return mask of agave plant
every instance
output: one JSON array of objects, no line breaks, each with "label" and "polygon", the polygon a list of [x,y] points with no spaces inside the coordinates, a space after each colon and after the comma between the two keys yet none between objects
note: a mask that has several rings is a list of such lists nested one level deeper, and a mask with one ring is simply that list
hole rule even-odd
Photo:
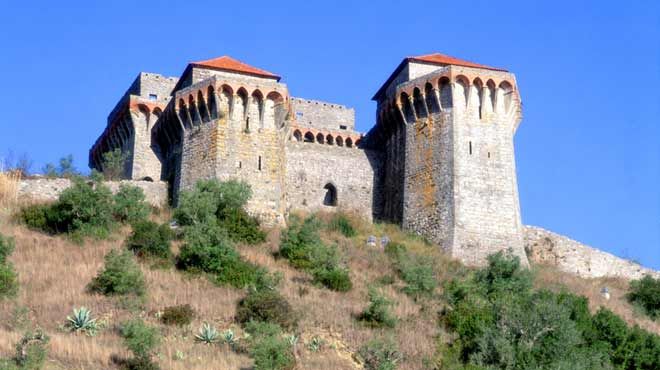
[{"label": "agave plant", "polygon": [[231,329],[226,329],[228,330],[223,331],[221,335],[224,342],[231,346],[236,344],[238,340],[239,339]]},{"label": "agave plant", "polygon": [[79,331],[84,332],[90,335],[94,335],[99,328],[98,324],[94,318],[92,318],[91,310],[85,307],[81,307],[78,309],[73,308],[73,315],[67,316],[68,322],[66,326],[69,330],[75,332]]},{"label": "agave plant", "polygon": [[219,337],[218,331],[211,325],[205,322],[200,329],[198,334],[194,335],[196,339],[206,344],[211,344],[217,341]]},{"label": "agave plant", "polygon": [[290,334],[292,335],[287,335],[285,338],[289,344],[290,345],[294,348],[297,344],[299,340],[299,336],[294,334]]},{"label": "agave plant", "polygon": [[308,347],[310,351],[314,352],[318,352],[322,347],[325,343],[320,337],[316,336],[315,335],[309,343],[308,342]]}]

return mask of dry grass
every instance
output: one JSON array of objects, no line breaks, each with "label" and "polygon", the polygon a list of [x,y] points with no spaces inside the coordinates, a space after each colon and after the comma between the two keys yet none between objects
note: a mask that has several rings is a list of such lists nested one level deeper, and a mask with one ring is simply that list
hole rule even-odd
[{"label": "dry grass", "polygon": [[[21,286],[19,296],[13,301],[0,303],[0,358],[13,355],[13,347],[26,326],[39,325],[51,335],[48,369],[115,369],[109,358],[113,355],[128,356],[115,326],[130,317],[139,316],[159,328],[164,338],[157,360],[163,369],[248,369],[253,362],[246,355],[238,354],[222,346],[207,346],[195,343],[193,336],[203,322],[213,323],[220,331],[231,327],[241,337],[242,331],[233,321],[236,304],[245,292],[237,289],[215,286],[203,277],[188,276],[171,268],[151,268],[146,264],[142,265],[149,293],[144,310],[135,312],[125,308],[117,300],[87,293],[85,287],[102,266],[104,255],[113,248],[120,248],[128,231],[124,229],[111,241],[91,242],[79,246],[63,238],[46,236],[13,224],[5,217],[0,216],[0,233],[14,236],[17,248],[11,259],[18,271]],[[374,330],[361,325],[354,317],[366,307],[368,287],[381,277],[394,274],[389,259],[380,249],[366,246],[366,237],[387,235],[392,241],[404,242],[410,250],[434,260],[437,276],[441,283],[465,272],[465,268],[445,256],[436,248],[392,225],[377,224],[373,225],[352,217],[359,235],[348,239],[335,231],[322,233],[325,242],[337,245],[350,268],[354,289],[344,294],[313,286],[308,274],[290,267],[287,261],[272,257],[279,245],[279,230],[270,230],[267,243],[257,246],[240,246],[239,251],[246,259],[283,275],[280,291],[290,302],[300,317],[297,369],[354,369],[360,366],[353,357],[362,344],[376,336],[393,336],[405,357],[399,369],[425,369],[424,361],[434,355],[437,338],[447,336],[437,324],[437,314],[443,302],[439,299],[429,299],[416,302],[401,292],[402,283],[397,277],[394,284],[381,287],[382,292],[397,304],[392,308],[399,321],[395,329]],[[602,305],[620,315],[630,323],[660,333],[660,325],[638,315],[623,297],[628,283],[617,280],[585,280],[563,274],[549,267],[536,267],[536,285],[553,289],[566,289],[589,297],[593,311]],[[90,308],[95,315],[108,323],[108,327],[94,337],[67,333],[59,329],[72,309],[83,305]],[[188,303],[197,313],[192,325],[181,328],[163,326],[156,318],[158,312],[168,306]],[[326,343],[319,352],[311,352],[306,346],[316,336]],[[610,288],[612,297],[608,302],[598,294],[603,284]],[[163,210],[156,219],[164,223],[169,217],[169,210]]]},{"label": "dry grass", "polygon": [[12,209],[16,204],[18,200],[18,194],[19,184],[21,176],[19,171],[5,171],[4,173],[0,167],[0,209]]}]

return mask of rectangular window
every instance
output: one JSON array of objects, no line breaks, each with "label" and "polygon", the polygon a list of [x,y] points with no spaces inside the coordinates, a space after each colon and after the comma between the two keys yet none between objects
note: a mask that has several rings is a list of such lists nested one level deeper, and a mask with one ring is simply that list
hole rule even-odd
[{"label": "rectangular window", "polygon": [[258,170],[261,171],[262,169],[262,158],[260,155],[258,158]]},{"label": "rectangular window", "polygon": [[149,100],[154,101],[158,99],[158,96],[155,94],[149,94]]},{"label": "rectangular window", "polygon": [[343,130],[346,130],[347,128],[348,127],[344,125],[340,125],[339,128]]},{"label": "rectangular window", "polygon": [[469,145],[469,154],[472,155],[472,143],[470,140]]}]

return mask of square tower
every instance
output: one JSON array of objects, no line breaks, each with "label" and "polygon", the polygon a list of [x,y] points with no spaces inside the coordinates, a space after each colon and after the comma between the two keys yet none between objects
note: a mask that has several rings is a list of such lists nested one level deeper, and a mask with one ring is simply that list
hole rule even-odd
[{"label": "square tower", "polygon": [[377,124],[371,133],[372,141],[385,152],[381,186],[383,205],[378,216],[383,219],[399,223],[405,228],[425,236],[440,245],[453,256],[470,265],[483,265],[490,253],[510,249],[526,264],[516,176],[513,137],[521,119],[521,105],[514,75],[503,69],[478,64],[439,54],[405,58],[373,98],[378,103]]}]

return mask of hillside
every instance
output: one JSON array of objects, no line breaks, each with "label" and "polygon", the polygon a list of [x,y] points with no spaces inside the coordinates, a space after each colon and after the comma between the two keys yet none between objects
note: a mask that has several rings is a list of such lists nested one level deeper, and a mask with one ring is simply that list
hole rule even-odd
[{"label": "hillside", "polygon": [[[0,357],[10,357],[24,329],[30,326],[40,326],[51,336],[50,349],[46,369],[116,369],[111,360],[112,355],[129,356],[113,326],[136,314],[159,328],[165,340],[158,350],[157,361],[163,369],[249,369],[253,361],[246,355],[237,353],[226,346],[206,346],[194,342],[194,335],[203,322],[213,323],[220,331],[231,327],[240,337],[242,332],[234,319],[237,303],[245,294],[245,290],[214,285],[204,277],[185,275],[172,267],[160,268],[142,264],[148,287],[148,297],[144,308],[136,311],[125,308],[114,299],[86,293],[85,287],[103,265],[103,256],[112,248],[121,248],[129,231],[126,227],[106,241],[88,241],[80,246],[63,237],[51,237],[16,224],[6,212],[0,218],[0,233],[16,238],[16,250],[10,258],[19,274],[20,290],[17,299],[0,303]],[[400,369],[424,369],[429,367],[435,355],[437,342],[448,336],[438,323],[438,313],[444,305],[442,298],[414,300],[400,290],[403,284],[393,271],[391,262],[382,251],[365,243],[369,235],[386,235],[393,241],[404,243],[411,250],[433,260],[436,276],[440,283],[436,297],[442,292],[442,283],[465,272],[465,268],[443,256],[438,249],[404,233],[393,225],[368,224],[354,220],[358,231],[358,236],[347,238],[334,231],[322,231],[322,240],[337,244],[349,267],[353,288],[347,293],[335,292],[312,284],[309,274],[292,268],[286,260],[273,258],[273,253],[278,249],[280,229],[268,230],[267,242],[254,246],[242,245],[238,247],[241,255],[249,261],[283,275],[280,291],[300,316],[300,339],[296,349],[297,369],[352,369],[361,367],[354,355],[359,347],[371,338],[382,335],[393,336],[403,357]],[[534,266],[536,286],[560,290],[565,289],[588,297],[592,311],[604,305],[627,321],[653,332],[660,333],[660,323],[651,321],[636,313],[623,297],[628,283],[620,280],[586,280],[559,273],[550,267]],[[392,311],[400,320],[394,329],[371,329],[354,319],[367,305],[367,287],[385,276],[394,276],[394,284],[381,286],[384,294],[395,303]],[[61,329],[72,308],[86,306],[109,326],[93,337],[68,333]],[[155,315],[165,307],[189,303],[197,314],[192,324],[181,328],[162,325]],[[324,343],[318,351],[312,351],[309,345],[316,336]],[[612,298],[606,301],[599,293],[602,286],[609,286]],[[163,220],[169,219],[169,213],[163,210],[156,218]]]}]

